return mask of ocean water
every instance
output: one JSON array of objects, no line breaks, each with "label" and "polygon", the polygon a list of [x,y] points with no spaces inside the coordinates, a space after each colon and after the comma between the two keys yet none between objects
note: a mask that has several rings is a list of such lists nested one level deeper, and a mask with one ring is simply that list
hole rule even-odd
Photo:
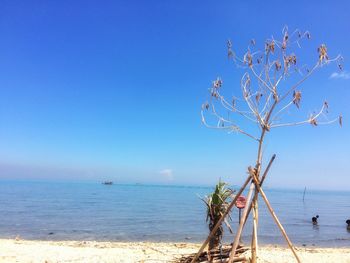
[{"label": "ocean water", "polygon": [[[203,196],[209,193],[212,189],[208,187],[160,186],[142,185],[120,185],[116,184],[109,186],[98,183],[84,183],[0,181],[0,238],[13,238],[17,236],[26,239],[57,240],[146,241],[202,242],[208,233],[205,217],[206,208],[198,196]],[[265,191],[276,213],[293,243],[300,245],[328,247],[350,247],[350,233],[346,228],[345,222],[350,216],[350,192],[307,191],[303,202],[303,190],[298,191],[270,189]],[[260,197],[259,204],[259,242],[263,244],[286,244]],[[238,212],[235,208],[231,214],[232,219],[230,223],[234,230],[238,223]],[[243,236],[243,241],[248,243],[251,235],[249,220]],[[313,226],[310,219],[317,213],[320,217],[318,226]],[[225,241],[233,240],[233,235],[225,231]]]}]

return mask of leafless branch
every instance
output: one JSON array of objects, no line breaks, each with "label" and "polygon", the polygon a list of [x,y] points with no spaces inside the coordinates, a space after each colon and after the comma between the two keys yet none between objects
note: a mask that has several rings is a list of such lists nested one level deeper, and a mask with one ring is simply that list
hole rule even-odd
[{"label": "leafless branch", "polygon": [[[241,129],[236,125],[235,125],[228,121],[231,124],[227,126],[222,126],[218,125],[214,126],[207,124],[206,120],[204,116],[203,110],[201,110],[201,114],[202,122],[207,128],[216,129],[226,130],[233,131],[243,134],[257,141],[258,141],[258,139],[252,135],[246,132]],[[220,121],[222,121],[226,122],[227,121],[222,118],[220,116]]]},{"label": "leafless branch", "polygon": [[[216,126],[211,126],[206,123],[203,111],[201,113],[203,122],[207,127],[219,129],[224,129],[244,134],[257,141],[261,144],[265,135],[265,133],[276,127],[293,126],[309,123],[315,126],[319,124],[328,124],[334,122],[335,120],[320,122],[318,119],[323,116],[327,104],[324,104],[320,112],[303,121],[299,121],[286,123],[274,123],[280,121],[283,115],[293,104],[299,108],[301,97],[301,92],[299,88],[317,69],[332,62],[339,61],[343,58],[339,55],[332,59],[329,58],[326,45],[323,44],[318,47],[317,51],[319,55],[313,67],[304,74],[303,73],[305,66],[299,67],[298,64],[299,59],[293,50],[293,45],[300,49],[302,39],[311,39],[309,31],[302,32],[297,29],[290,35],[288,31],[288,27],[284,27],[282,31],[282,39],[279,40],[274,37],[267,39],[263,50],[255,50],[256,45],[255,40],[250,42],[246,51],[241,59],[233,50],[231,41],[227,42],[229,59],[232,59],[235,65],[246,70],[241,79],[240,84],[242,95],[242,102],[246,103],[243,111],[237,105],[234,99],[231,104],[219,91],[223,83],[219,78],[213,82],[213,86],[210,90],[211,94],[211,100],[210,111],[218,121]],[[258,136],[254,136],[244,131],[237,125],[236,120],[232,121],[231,113],[239,115],[252,122],[259,125],[261,134]],[[286,88],[280,87],[280,84],[290,77],[293,72],[298,73],[298,79],[295,84]],[[216,102],[229,114],[227,118],[220,114],[215,107]],[[282,106],[283,101],[291,94],[293,94],[292,100]],[[338,122],[342,123],[341,116]],[[342,69],[341,64],[338,68]]]},{"label": "leafless branch", "polygon": [[329,124],[337,121],[338,119],[337,117],[336,119],[329,121],[323,122],[319,122],[318,119],[324,112],[328,107],[328,103],[326,102],[324,102],[324,103],[320,110],[317,114],[313,115],[312,115],[306,120],[297,122],[285,123],[281,124],[277,124],[271,125],[271,128],[281,127],[290,126],[296,126],[308,123],[314,126],[316,126],[320,124]]}]

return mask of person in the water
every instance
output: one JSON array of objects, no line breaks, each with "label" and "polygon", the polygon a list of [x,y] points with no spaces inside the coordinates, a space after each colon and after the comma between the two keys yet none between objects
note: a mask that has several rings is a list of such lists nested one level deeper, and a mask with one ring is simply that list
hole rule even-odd
[{"label": "person in the water", "polygon": [[347,229],[348,230],[350,230],[350,219],[348,219],[347,221],[346,219]]},{"label": "person in the water", "polygon": [[319,215],[314,216],[316,217],[312,217],[312,223],[313,225],[317,225],[318,223],[318,221]]}]

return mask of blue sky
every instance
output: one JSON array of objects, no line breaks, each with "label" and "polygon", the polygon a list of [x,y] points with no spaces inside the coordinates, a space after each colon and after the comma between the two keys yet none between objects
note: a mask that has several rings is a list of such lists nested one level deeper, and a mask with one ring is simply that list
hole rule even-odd
[{"label": "blue sky", "polygon": [[229,85],[225,89],[233,94],[239,94],[238,80],[243,73],[228,62],[226,54],[226,41],[229,37],[242,53],[252,36],[259,42],[272,35],[278,35],[286,24],[292,29],[310,30],[313,39],[302,54],[310,56],[321,43],[327,43],[330,55],[343,54],[345,71],[340,78],[329,78],[336,70],[336,65],[321,69],[305,85],[303,108],[305,116],[327,97],[332,115],[344,114],[344,128],[334,125],[315,128],[310,126],[279,129],[269,134],[265,151],[266,159],[276,152],[277,158],[266,184],[271,187],[350,189],[348,164],[350,157],[349,127],[350,69],[347,62],[350,56],[350,41],[348,37],[350,4],[346,1],[295,1],[281,5],[280,1],[138,1],[1,1],[0,9],[0,177],[7,179],[99,180],[110,179],[125,183],[213,184],[220,177],[235,185],[244,181],[246,166],[254,164],[256,144],[239,135],[206,129],[200,122],[200,105],[207,97],[207,90],[212,80],[220,75]]}]

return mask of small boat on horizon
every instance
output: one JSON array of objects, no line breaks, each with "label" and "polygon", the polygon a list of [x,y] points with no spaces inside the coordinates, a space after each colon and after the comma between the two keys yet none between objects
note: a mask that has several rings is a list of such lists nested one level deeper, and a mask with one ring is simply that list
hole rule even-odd
[{"label": "small boat on horizon", "polygon": [[102,183],[102,184],[107,185],[113,185],[113,182],[111,181],[105,181],[103,182]]}]

